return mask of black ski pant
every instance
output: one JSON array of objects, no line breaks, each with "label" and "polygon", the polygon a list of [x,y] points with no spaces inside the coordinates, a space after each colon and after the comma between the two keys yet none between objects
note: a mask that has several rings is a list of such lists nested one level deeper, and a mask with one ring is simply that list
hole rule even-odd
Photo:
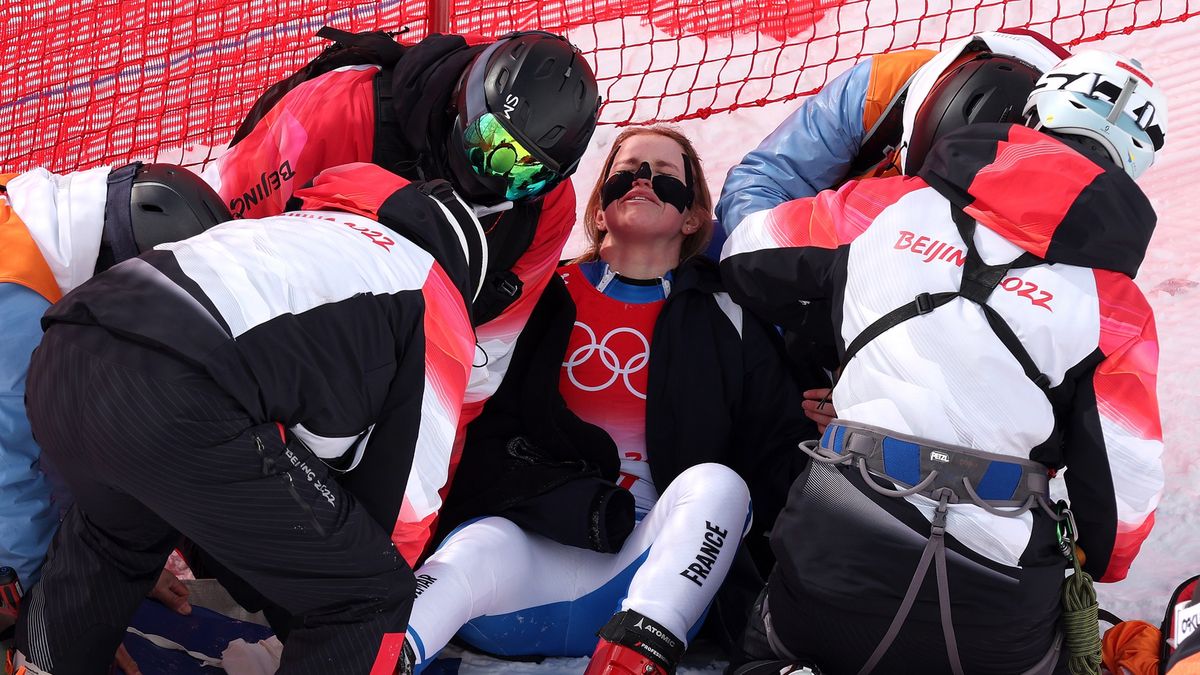
[{"label": "black ski pant", "polygon": [[[774,574],[755,607],[743,638],[742,649],[751,659],[783,659],[786,654],[773,649],[766,635],[765,617],[761,612],[763,598],[767,599],[771,625],[776,640],[781,642],[788,656],[799,662],[815,662],[826,675],[856,675],[888,630],[892,617],[858,611],[844,604],[834,605],[815,596],[789,589],[779,576]],[[965,672],[969,675],[1018,675],[1047,655],[1043,642],[1015,643],[994,629],[978,626],[956,625],[955,631]],[[910,620],[905,623],[898,637],[874,671],[875,675],[952,675],[940,622]],[[1067,675],[1065,648],[1053,670],[1054,675]]]},{"label": "black ski pant", "polygon": [[415,578],[386,533],[328,473],[324,464],[297,444],[286,445],[275,422],[254,420],[204,373],[164,353],[115,337],[98,327],[52,324],[32,358],[27,389],[27,407],[35,438],[62,472],[76,499],[52,544],[40,583],[26,596],[18,625],[16,646],[33,663],[58,675],[105,674],[135,609],[150,590],[181,533],[231,571],[296,618],[284,652],[279,674],[390,673],[400,650],[415,591]]},{"label": "black ski pant", "polygon": [[[773,526],[772,545],[778,561],[768,580],[765,600],[771,631],[767,631],[762,611],[752,612],[752,625],[746,629],[746,651],[759,658],[797,657],[811,659],[829,675],[857,674],[888,634],[932,535],[930,522],[907,500],[879,494],[866,485],[858,469],[831,467],[812,461],[790,489],[787,505]],[[1058,550],[1055,522],[1036,508],[1032,513],[1032,535],[1018,567],[1005,566],[977,554],[947,534],[945,538],[948,593],[957,652],[966,675],[1019,675],[1036,668],[1038,675],[1053,671],[1061,592],[1066,560]],[[926,570],[920,590],[897,635],[872,673],[876,675],[950,675],[952,671],[944,637],[935,563]],[[768,632],[775,638],[765,649]]]}]

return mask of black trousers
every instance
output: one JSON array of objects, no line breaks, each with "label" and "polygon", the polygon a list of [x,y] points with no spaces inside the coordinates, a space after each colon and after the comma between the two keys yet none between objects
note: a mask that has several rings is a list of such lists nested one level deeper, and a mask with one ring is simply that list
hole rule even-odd
[{"label": "black trousers", "polygon": [[[931,525],[917,508],[903,499],[881,495],[866,485],[858,470],[830,467],[813,461],[791,488],[786,507],[774,524],[771,542],[778,561],[767,582],[766,600],[776,643],[764,655],[762,621],[746,630],[747,650],[766,659],[790,655],[812,659],[829,675],[856,674],[887,635],[929,541]],[[951,533],[945,536],[947,586],[958,656],[967,675],[1019,675],[1037,666],[1044,671],[1043,656],[1051,660],[1061,608],[1060,596],[1066,562],[1058,549],[1054,523],[1044,512],[1032,511],[1032,533],[1018,567],[995,563],[959,543]],[[937,575],[931,564],[914,603],[893,643],[872,672],[876,675],[948,675],[952,672],[943,631]]]},{"label": "black trousers", "polygon": [[[856,611],[852,607],[831,604],[810,594],[788,588],[778,575],[773,574],[765,593],[775,634],[790,653],[799,659],[816,663],[826,675],[856,675],[886,634],[892,617]],[[969,625],[956,625],[955,631],[964,670],[969,675],[1018,675],[1045,657],[1048,650],[1043,639],[1021,640],[1015,639],[1026,627],[1014,625],[1008,630]],[[948,675],[952,674],[940,622],[907,620],[897,638],[874,671],[875,675]],[[776,659],[783,656],[772,651],[767,639],[759,604],[744,635],[743,649],[758,659]],[[1054,675],[1067,675],[1065,647],[1053,671]],[[934,583],[932,571],[928,583]]]},{"label": "black trousers", "polygon": [[105,674],[132,614],[152,586],[181,533],[272,602],[295,617],[279,674],[390,672],[400,649],[415,591],[413,572],[396,552],[386,531],[328,473],[324,464],[297,444],[286,445],[275,422],[254,420],[204,374],[164,353],[114,337],[101,328],[52,324],[32,358],[27,389],[27,407],[35,438],[62,472],[77,501],[53,541],[41,580],[26,598],[18,624],[17,647],[31,662],[58,675]]}]

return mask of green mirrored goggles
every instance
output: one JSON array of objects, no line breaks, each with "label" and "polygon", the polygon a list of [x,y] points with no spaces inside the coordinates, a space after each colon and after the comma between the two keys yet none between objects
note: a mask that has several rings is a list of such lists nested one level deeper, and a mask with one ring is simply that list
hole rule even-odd
[{"label": "green mirrored goggles", "polygon": [[540,194],[559,177],[557,172],[547,167],[523,146],[508,130],[504,128],[494,114],[487,112],[468,125],[463,135],[464,147],[473,170],[480,176],[505,179],[506,185],[506,197],[509,201]]}]

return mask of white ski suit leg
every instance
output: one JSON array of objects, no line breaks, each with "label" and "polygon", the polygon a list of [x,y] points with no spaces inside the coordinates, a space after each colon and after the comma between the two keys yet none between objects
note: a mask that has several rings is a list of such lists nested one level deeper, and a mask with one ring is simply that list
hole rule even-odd
[{"label": "white ski suit leg", "polygon": [[734,471],[721,464],[703,464],[689,468],[677,477],[636,527],[618,554],[605,554],[564,545],[524,531],[506,519],[494,517],[473,522],[451,535],[417,572],[418,592],[407,635],[419,663],[431,660],[456,633],[472,645],[497,655],[591,655],[597,640],[594,633],[616,612],[629,609],[654,619],[676,635],[687,639],[696,627],[728,571],[740,540],[750,523],[750,497],[744,482]]}]

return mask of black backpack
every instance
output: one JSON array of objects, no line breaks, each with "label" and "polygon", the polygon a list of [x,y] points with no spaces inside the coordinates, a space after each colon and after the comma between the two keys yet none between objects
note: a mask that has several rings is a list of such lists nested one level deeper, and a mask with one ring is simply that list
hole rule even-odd
[{"label": "black backpack", "polygon": [[393,33],[378,31],[351,33],[326,26],[318,31],[316,36],[332,41],[320,54],[290,76],[272,85],[257,99],[229,143],[231,147],[247,136],[261,120],[288,92],[307,81],[339,68],[352,65],[380,65],[386,73],[402,58],[407,47],[395,41]]}]

